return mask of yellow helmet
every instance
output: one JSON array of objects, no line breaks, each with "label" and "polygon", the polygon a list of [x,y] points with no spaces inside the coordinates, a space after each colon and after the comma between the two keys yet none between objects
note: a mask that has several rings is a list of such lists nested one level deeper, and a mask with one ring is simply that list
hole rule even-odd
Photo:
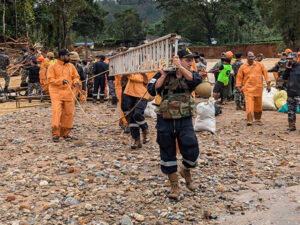
[{"label": "yellow helmet", "polygon": [[69,52],[71,53],[70,56],[70,60],[79,61],[80,61],[80,58],[78,53],[74,51],[73,52]]},{"label": "yellow helmet", "polygon": [[48,52],[46,55],[46,57],[50,57],[54,58],[54,53],[52,52]]}]

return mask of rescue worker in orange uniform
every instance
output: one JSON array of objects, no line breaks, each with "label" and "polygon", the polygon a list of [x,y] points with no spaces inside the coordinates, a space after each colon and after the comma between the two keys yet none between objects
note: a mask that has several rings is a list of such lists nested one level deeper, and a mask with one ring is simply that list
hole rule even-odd
[{"label": "rescue worker in orange uniform", "polygon": [[70,53],[67,49],[63,49],[59,51],[59,58],[55,64],[49,66],[47,73],[47,81],[49,85],[49,91],[51,100],[52,108],[52,134],[54,142],[58,142],[60,136],[67,140],[73,139],[69,134],[72,128],[73,118],[74,115],[75,99],[70,89],[79,88],[81,84],[79,75],[74,65],[69,63],[70,59]]},{"label": "rescue worker in orange uniform", "polygon": [[[245,97],[246,106],[247,120],[247,124],[248,126],[252,125],[254,117],[256,123],[261,125],[262,107],[263,80],[263,76],[265,78],[267,85],[267,89],[269,93],[271,89],[270,80],[267,71],[265,67],[262,63],[255,61],[255,56],[253,52],[247,52],[247,62],[240,67],[237,76],[236,84],[236,88],[244,93]],[[243,87],[241,86],[243,82]]]},{"label": "rescue worker in orange uniform", "polygon": [[42,91],[44,94],[48,94],[49,93],[47,79],[47,71],[50,65],[54,64],[57,61],[54,58],[54,53],[52,52],[48,52],[45,59],[43,61],[40,68],[39,79],[40,77],[40,83],[42,86]]},{"label": "rescue worker in orange uniform", "polygon": [[124,91],[124,95],[122,96],[122,100],[121,104],[125,115],[132,110],[133,107],[139,102],[135,109],[127,116],[127,120],[129,124],[130,132],[133,139],[133,143],[131,146],[132,149],[142,148],[142,144],[140,136],[140,129],[142,130],[143,138],[143,144],[146,144],[149,140],[147,136],[149,132],[148,129],[148,125],[145,119],[144,114],[147,104],[147,99],[149,98],[149,94],[147,92],[147,87],[148,81],[152,78],[154,74],[148,74],[142,73],[140,74],[132,74],[127,76],[128,82]]}]

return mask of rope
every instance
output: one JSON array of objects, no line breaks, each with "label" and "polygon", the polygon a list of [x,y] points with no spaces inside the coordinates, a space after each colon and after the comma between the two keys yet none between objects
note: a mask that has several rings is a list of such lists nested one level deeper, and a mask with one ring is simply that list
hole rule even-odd
[{"label": "rope", "polygon": [[86,78],[88,79],[81,81],[83,82],[87,82],[89,80],[101,75],[105,73],[109,72],[109,70],[106,70],[106,71],[99,73],[89,78]]},{"label": "rope", "polygon": [[[86,118],[93,124],[97,127],[101,129],[102,129],[108,126],[112,123],[118,122],[120,119],[125,118],[136,109],[136,108],[145,96],[146,95],[148,91],[146,89],[146,91],[143,95],[131,110],[123,116],[122,116],[117,120],[113,121],[109,124],[105,124],[104,127],[99,125],[100,124],[95,123],[95,121],[90,118],[88,114],[87,114],[78,100],[71,87],[69,83],[67,83],[68,86],[72,94],[80,109],[83,113]],[[83,93],[78,89],[81,94]],[[147,86],[148,88],[148,85]]]},{"label": "rope", "polygon": [[84,110],[77,98],[72,89],[68,81],[67,84],[72,94],[80,109],[83,113],[84,115],[92,124],[101,129],[102,127],[89,117],[89,116]]}]

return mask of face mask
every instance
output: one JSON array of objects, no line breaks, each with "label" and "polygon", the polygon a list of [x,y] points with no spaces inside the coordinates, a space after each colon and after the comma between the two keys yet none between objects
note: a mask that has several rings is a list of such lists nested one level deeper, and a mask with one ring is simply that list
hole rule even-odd
[{"label": "face mask", "polygon": [[71,61],[68,59],[64,59],[64,63],[69,63]]}]

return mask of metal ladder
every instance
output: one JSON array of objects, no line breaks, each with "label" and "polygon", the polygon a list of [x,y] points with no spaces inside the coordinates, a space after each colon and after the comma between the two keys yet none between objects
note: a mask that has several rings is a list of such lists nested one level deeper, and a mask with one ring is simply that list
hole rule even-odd
[{"label": "metal ladder", "polygon": [[150,42],[121,53],[117,55],[111,57],[109,63],[109,75],[111,76],[132,74],[139,73],[145,73],[158,71],[161,66],[164,66],[164,70],[171,70],[173,69],[171,61],[173,56],[177,54],[178,48],[178,42],[181,37],[175,34],[170,34]]}]

